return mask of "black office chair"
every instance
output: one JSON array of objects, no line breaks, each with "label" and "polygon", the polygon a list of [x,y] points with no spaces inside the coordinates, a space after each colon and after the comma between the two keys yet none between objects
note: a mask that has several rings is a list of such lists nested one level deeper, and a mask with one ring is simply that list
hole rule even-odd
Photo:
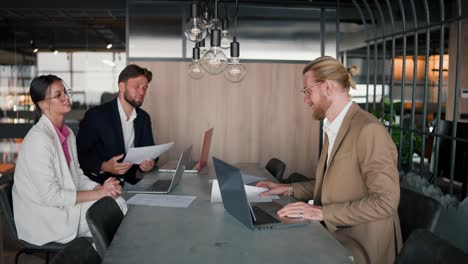
[{"label": "black office chair", "polygon": [[[468,142],[457,140],[455,157],[451,157],[452,145],[452,140],[445,137],[436,137],[433,145],[439,148],[438,163],[438,176],[450,179],[451,163],[453,158],[455,159],[454,168],[454,180],[462,184],[460,200],[463,200],[468,194]],[[438,126],[438,134],[444,135],[450,137],[452,136],[453,126],[453,122],[446,120],[440,120],[440,123],[435,125]],[[456,137],[468,140],[468,123],[458,122],[457,125],[457,130]],[[432,149],[435,151],[436,147]]]},{"label": "black office chair", "polygon": [[285,171],[286,165],[285,163],[280,160],[276,158],[271,158],[266,165],[265,169],[269,171],[279,182],[283,182],[283,175]]},{"label": "black office chair", "polygon": [[441,207],[440,203],[436,200],[417,192],[404,188],[400,188],[400,201],[398,211],[403,239],[403,241],[406,241],[410,234],[417,229],[426,229],[432,232],[434,232],[440,215]]},{"label": "black office chair", "polygon": [[52,259],[51,264],[99,264],[101,261],[101,259],[96,251],[89,241],[85,238],[77,238],[61,251]]},{"label": "black office chair", "polygon": [[459,249],[450,244],[449,242],[438,237],[430,231],[422,229],[414,231],[409,237],[401,251],[395,262],[397,264],[464,264],[468,263],[468,255]]},{"label": "black office chair", "polygon": [[288,184],[298,182],[303,182],[311,180],[311,179],[306,177],[306,176],[296,172],[295,172],[291,174],[290,174],[288,178],[283,181],[283,183],[287,183]]},{"label": "black office chair", "polygon": [[115,234],[122,221],[124,216],[120,208],[113,198],[109,197],[104,197],[99,200],[92,205],[88,210],[86,214],[86,218],[89,228],[94,239],[95,244],[97,251],[101,258],[103,257]]},{"label": "black office chair", "polygon": [[12,205],[12,187],[13,183],[12,180],[0,185],[0,205],[2,218],[3,222],[3,226],[11,239],[19,244],[23,248],[15,255],[14,262],[16,264],[19,260],[19,256],[24,253],[46,253],[46,263],[48,263],[49,257],[49,253],[54,253],[58,252],[64,248],[72,242],[66,244],[54,243],[54,242],[39,246],[31,244],[18,238],[17,232],[14,220]]}]

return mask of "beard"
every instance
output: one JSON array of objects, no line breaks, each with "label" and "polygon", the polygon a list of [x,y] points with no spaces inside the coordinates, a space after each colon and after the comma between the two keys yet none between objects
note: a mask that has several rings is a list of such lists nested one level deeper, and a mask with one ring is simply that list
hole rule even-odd
[{"label": "beard", "polygon": [[136,108],[141,106],[143,102],[143,100],[140,102],[135,101],[134,99],[130,97],[126,91],[125,90],[124,97],[125,101],[131,105]]},{"label": "beard", "polygon": [[321,97],[318,103],[314,105],[313,113],[312,114],[314,119],[321,121],[326,117],[326,112],[329,108],[331,104],[331,101],[324,96],[322,94]]}]

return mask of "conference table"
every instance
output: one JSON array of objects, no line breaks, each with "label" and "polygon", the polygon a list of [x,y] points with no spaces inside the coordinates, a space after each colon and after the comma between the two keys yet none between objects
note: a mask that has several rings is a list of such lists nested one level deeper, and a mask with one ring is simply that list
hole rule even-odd
[{"label": "conference table", "polygon": [[[205,167],[199,174],[185,173],[179,184],[170,194],[195,196],[197,197],[188,208],[159,207],[136,205],[129,205],[129,209],[115,235],[103,259],[103,264],[136,263],[221,263],[225,264],[244,263],[351,263],[346,250],[319,222],[312,222],[305,226],[259,231],[253,231],[249,229],[228,213],[224,208],[222,203],[210,203],[212,179],[216,179],[214,169]],[[236,164],[242,169],[243,173],[273,179],[264,169],[254,164]],[[156,172],[152,172],[145,176],[146,180],[160,177],[165,178],[166,174],[162,176]],[[282,197],[279,203],[284,204],[294,200],[289,197]],[[126,199],[132,195],[126,194]]]}]

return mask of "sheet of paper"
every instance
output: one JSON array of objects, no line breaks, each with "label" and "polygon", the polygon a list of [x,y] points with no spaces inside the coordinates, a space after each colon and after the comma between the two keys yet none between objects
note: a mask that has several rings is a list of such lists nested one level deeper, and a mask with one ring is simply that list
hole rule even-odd
[{"label": "sheet of paper", "polygon": [[256,182],[263,180],[266,180],[266,178],[261,177],[247,174],[243,173],[242,172],[242,176],[244,184],[248,184]]},{"label": "sheet of paper", "polygon": [[[276,195],[272,195],[263,197],[260,197],[259,194],[267,190],[266,188],[256,187],[257,186],[244,185],[247,196],[248,201],[251,202],[272,202],[273,199],[279,199],[280,197]],[[215,178],[213,181],[212,187],[211,198],[211,203],[223,202],[222,201],[222,199],[220,190],[218,182]]]},{"label": "sheet of paper", "polygon": [[[266,178],[251,175],[242,173],[242,176],[244,184],[249,184],[263,180],[266,180]],[[212,182],[213,180],[214,179],[210,179],[209,182]]]},{"label": "sheet of paper", "polygon": [[127,201],[127,204],[142,205],[150,206],[171,207],[182,208],[186,208],[190,206],[190,205],[197,196],[168,195],[146,194],[136,194]]},{"label": "sheet of paper", "polygon": [[162,154],[170,149],[174,144],[174,142],[170,142],[170,143],[152,146],[134,148],[130,148],[123,162],[127,162],[135,164],[139,164],[143,161],[146,160],[150,160],[154,159],[158,157]]}]

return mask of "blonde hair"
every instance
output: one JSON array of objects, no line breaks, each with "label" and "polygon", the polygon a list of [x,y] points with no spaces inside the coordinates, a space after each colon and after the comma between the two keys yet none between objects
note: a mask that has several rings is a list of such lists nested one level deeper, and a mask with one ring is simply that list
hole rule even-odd
[{"label": "blonde hair", "polygon": [[329,56],[323,56],[314,60],[305,66],[303,70],[303,75],[310,71],[313,71],[318,81],[330,80],[334,80],[347,89],[351,88],[356,89],[356,83],[352,77],[358,72],[358,68],[356,65],[352,65],[350,68],[346,68],[341,62],[334,58]]}]

